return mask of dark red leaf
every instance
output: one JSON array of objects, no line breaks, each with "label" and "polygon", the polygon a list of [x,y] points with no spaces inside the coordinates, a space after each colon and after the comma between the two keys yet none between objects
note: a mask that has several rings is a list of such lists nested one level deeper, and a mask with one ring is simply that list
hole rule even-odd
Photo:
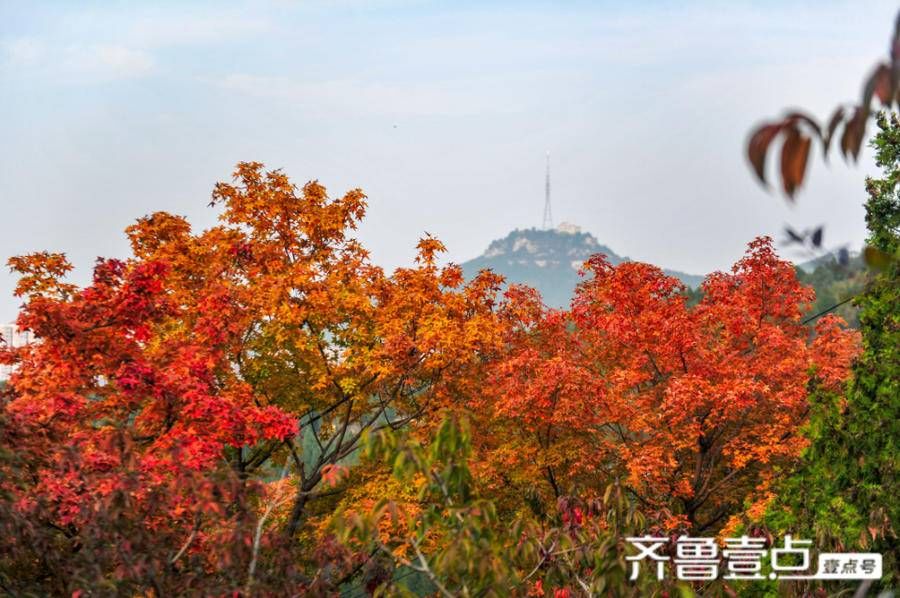
[{"label": "dark red leaf", "polygon": [[882,105],[886,106],[891,103],[892,95],[892,81],[891,68],[886,64],[882,63],[877,66],[864,87],[862,106],[869,110],[873,96],[877,96]]},{"label": "dark red leaf", "polygon": [[845,112],[843,107],[839,106],[834,112],[829,120],[823,141],[823,149],[824,157],[827,159],[831,141],[838,126],[843,120]]},{"label": "dark red leaf", "polygon": [[890,57],[891,55],[891,75],[890,79],[891,89],[894,94],[894,100],[900,105],[900,78],[900,14],[899,12],[895,22],[895,29],[891,44]]},{"label": "dark red leaf", "polygon": [[792,198],[797,188],[803,183],[811,141],[809,137],[800,132],[795,126],[791,126],[787,131],[781,154],[781,169],[783,188],[788,197]]},{"label": "dark red leaf", "polygon": [[815,133],[820,138],[822,137],[822,133],[819,124],[811,117],[801,112],[791,112],[786,115],[785,122],[793,124],[800,122],[807,124]]},{"label": "dark red leaf", "polygon": [[766,185],[765,172],[765,161],[768,148],[772,141],[782,128],[785,122],[779,122],[761,125],[752,134],[748,143],[748,158],[757,176],[762,183]]},{"label": "dark red leaf", "polygon": [[841,147],[845,160],[849,155],[856,161],[858,157],[862,144],[864,138],[866,122],[868,117],[868,110],[864,107],[858,107],[855,111],[853,117],[847,121],[841,140]]},{"label": "dark red leaf", "polygon": [[879,78],[876,84],[875,93],[884,107],[889,107],[892,101],[894,85],[892,83],[891,71],[885,66],[883,71],[879,74]]}]

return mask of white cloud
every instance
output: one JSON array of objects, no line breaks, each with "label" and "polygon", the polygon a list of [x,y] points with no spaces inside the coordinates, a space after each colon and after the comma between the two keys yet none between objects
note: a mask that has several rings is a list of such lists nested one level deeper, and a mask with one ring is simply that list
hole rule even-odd
[{"label": "white cloud", "polygon": [[125,11],[85,11],[68,15],[65,19],[46,23],[41,33],[35,36],[0,39],[0,69],[15,73],[40,76],[66,81],[69,76],[79,76],[79,81],[142,77],[158,69],[158,54],[170,48],[231,42],[271,31],[274,25],[268,18],[222,10],[208,11],[185,9],[166,11],[155,8]]}]

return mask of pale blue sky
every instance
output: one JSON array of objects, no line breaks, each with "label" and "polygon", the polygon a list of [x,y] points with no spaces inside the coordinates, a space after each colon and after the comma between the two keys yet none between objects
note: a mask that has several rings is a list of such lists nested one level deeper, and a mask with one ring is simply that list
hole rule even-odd
[{"label": "pale blue sky", "polygon": [[[447,243],[452,261],[471,259],[512,228],[541,224],[544,152],[552,151],[554,216],[583,226],[620,254],[697,274],[730,266],[754,235],[779,235],[785,221],[800,227],[827,224],[827,242],[860,245],[864,237],[862,181],[874,169],[868,154],[854,168],[813,160],[810,183],[793,209],[755,184],[743,159],[745,135],[754,122],[787,106],[804,106],[823,118],[836,102],[856,99],[862,77],[885,52],[897,5],[886,1],[854,2],[439,3],[426,1],[284,0],[228,3],[148,2],[41,3],[0,0],[0,202],[3,212],[2,257],[42,249],[66,251],[79,268],[76,280],[86,281],[94,257],[125,255],[124,229],[134,218],[159,209],[187,215],[198,229],[212,224],[216,213],[206,207],[214,181],[227,179],[237,160],[258,160],[283,169],[299,183],[316,177],[336,195],[359,185],[370,195],[370,212],[359,234],[377,262],[389,268],[410,262],[416,241],[427,229]],[[0,274],[0,320],[14,318],[13,277]]]}]

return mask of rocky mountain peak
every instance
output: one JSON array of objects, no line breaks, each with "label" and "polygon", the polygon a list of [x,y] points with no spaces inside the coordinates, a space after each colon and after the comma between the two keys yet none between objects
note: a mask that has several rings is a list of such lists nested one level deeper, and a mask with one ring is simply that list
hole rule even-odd
[{"label": "rocky mountain peak", "polygon": [[[628,260],[598,241],[596,237],[573,224],[564,223],[553,229],[516,229],[503,238],[492,241],[483,255],[462,264],[466,277],[473,277],[479,270],[488,268],[506,277],[508,282],[530,285],[538,289],[547,304],[556,307],[567,306],[577,283],[581,280],[578,273],[584,263],[591,255],[602,253],[614,265]],[[703,277],[671,271],[666,271],[691,286],[697,286]]]}]

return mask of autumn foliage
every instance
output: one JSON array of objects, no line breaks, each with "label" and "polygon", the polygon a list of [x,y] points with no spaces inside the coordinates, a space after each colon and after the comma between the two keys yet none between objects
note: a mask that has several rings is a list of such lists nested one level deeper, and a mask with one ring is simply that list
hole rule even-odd
[{"label": "autumn foliage", "polygon": [[[797,430],[807,416],[807,392],[814,386],[840,387],[857,346],[856,335],[843,329],[835,317],[820,319],[813,340],[800,319],[813,293],[798,283],[791,265],[776,258],[769,239],[752,241],[747,254],[730,273],[715,273],[705,280],[701,303],[689,308],[681,284],[655,267],[635,262],[613,267],[600,255],[591,259],[570,311],[534,310],[518,319],[510,352],[495,368],[495,393],[484,405],[487,426],[497,427],[498,433],[485,435],[498,471],[489,475],[499,489],[506,485],[529,486],[539,479],[553,497],[603,490],[598,481],[617,479],[625,481],[632,496],[666,530],[718,531],[731,514],[766,503],[772,472],[795,459],[805,442]],[[525,475],[516,481],[510,478],[509,470]]]},{"label": "autumn foliage", "polygon": [[[3,350],[2,360],[17,367],[3,393],[0,426],[0,530],[9,541],[0,554],[0,580],[9,591],[58,594],[87,591],[129,594],[333,593],[344,587],[390,590],[398,570],[414,571],[432,591],[451,583],[463,594],[476,585],[498,595],[623,581],[612,530],[625,526],[715,534],[768,503],[774,474],[798,458],[811,388],[840,389],[859,343],[834,317],[821,318],[813,331],[801,321],[813,293],[798,283],[792,266],[776,257],[770,239],[757,238],[731,272],[709,275],[699,304],[689,305],[682,285],[646,263],[611,264],[595,255],[568,311],[546,309],[532,289],[510,286],[487,270],[467,283],[457,265],[440,266],[441,242],[424,237],[414,265],[388,274],[370,262],[367,251],[350,235],[365,212],[365,196],[357,189],[333,200],[316,181],[297,189],[282,172],[240,163],[233,182],[216,185],[211,203],[221,210],[219,226],[195,233],[184,218],[157,212],[127,228],[133,254],[125,260],[98,259],[91,284],[80,288],[64,280],[70,267],[62,255],[39,253],[11,259],[24,303],[17,323],[39,339],[30,346]],[[458,437],[446,418],[470,420],[474,434]],[[512,537],[504,522],[515,518],[520,538]],[[478,572],[457,560],[477,558]],[[603,514],[615,502],[615,521]]]}]

